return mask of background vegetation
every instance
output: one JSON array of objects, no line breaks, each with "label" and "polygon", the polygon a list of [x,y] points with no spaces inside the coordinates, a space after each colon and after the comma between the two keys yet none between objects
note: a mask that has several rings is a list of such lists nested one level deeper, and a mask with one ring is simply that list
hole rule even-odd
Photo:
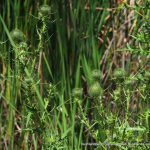
[{"label": "background vegetation", "polygon": [[[150,0],[129,0],[125,1],[119,0],[63,0],[59,1],[53,0],[0,0],[0,86],[0,149],[11,150],[44,149],[64,149],[68,150],[91,149],[150,149],[150,129],[150,91],[150,42]],[[89,145],[95,143],[98,145]]]}]

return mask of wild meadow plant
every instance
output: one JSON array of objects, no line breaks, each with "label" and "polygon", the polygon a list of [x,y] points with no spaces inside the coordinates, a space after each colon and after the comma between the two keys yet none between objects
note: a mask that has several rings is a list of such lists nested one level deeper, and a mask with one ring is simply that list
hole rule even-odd
[{"label": "wild meadow plant", "polygon": [[113,0],[97,1],[86,1],[74,0],[65,1],[27,0],[23,1],[15,0],[2,0],[0,7],[0,31],[1,35],[0,42],[0,124],[0,149],[44,149],[42,150],[61,149],[71,150],[90,149],[149,149],[150,125],[150,105],[149,101],[150,97],[150,66],[149,62],[150,58],[149,51],[150,47],[149,43],[150,33],[149,11],[150,1],[146,0],[117,1]]}]

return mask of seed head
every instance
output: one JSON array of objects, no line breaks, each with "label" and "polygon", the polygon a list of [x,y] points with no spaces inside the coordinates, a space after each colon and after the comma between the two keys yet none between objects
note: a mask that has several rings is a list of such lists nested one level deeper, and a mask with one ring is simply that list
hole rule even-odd
[{"label": "seed head", "polygon": [[25,36],[21,30],[17,29],[16,29],[12,31],[11,30],[10,36],[11,34],[11,37],[15,43],[16,44],[18,44],[25,41]]},{"label": "seed head", "polygon": [[40,19],[42,17],[48,17],[50,15],[51,11],[51,7],[47,5],[42,5],[39,10],[39,15]]},{"label": "seed head", "polygon": [[116,79],[121,79],[125,77],[125,71],[123,69],[119,68],[120,69],[116,69],[113,74],[113,77]]},{"label": "seed head", "polygon": [[96,69],[92,71],[92,78],[96,81],[100,81],[102,78],[102,74],[100,70],[98,70]]},{"label": "seed head", "polygon": [[103,91],[99,83],[100,82],[96,82],[90,86],[88,91],[90,96],[93,97],[97,97],[102,95]]}]

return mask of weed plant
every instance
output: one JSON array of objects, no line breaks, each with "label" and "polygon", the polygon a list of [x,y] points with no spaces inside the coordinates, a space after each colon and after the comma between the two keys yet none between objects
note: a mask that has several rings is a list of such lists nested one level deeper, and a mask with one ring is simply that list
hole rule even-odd
[{"label": "weed plant", "polygon": [[1,0],[0,3],[0,103],[0,149],[16,150],[19,149],[25,150],[32,149],[52,150],[63,149],[67,150],[94,149],[100,150],[111,149],[117,150],[124,149],[130,149],[137,150],[150,149],[150,85],[150,42],[150,0],[125,1],[105,0],[98,1],[86,0],[53,1],[43,0],[26,0],[22,1],[16,0]]}]

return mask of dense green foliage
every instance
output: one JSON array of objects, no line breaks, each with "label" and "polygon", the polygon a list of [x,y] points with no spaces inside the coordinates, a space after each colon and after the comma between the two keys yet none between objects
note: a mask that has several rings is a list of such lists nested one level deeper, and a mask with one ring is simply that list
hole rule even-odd
[{"label": "dense green foliage", "polygon": [[129,148],[137,150],[150,148],[150,74],[150,0],[130,0],[126,2],[111,0],[63,0],[59,1],[55,0],[1,0],[0,3],[0,103],[0,149],[18,150],[39,149],[47,150],[58,149],[72,150],[89,149],[127,149]]}]

